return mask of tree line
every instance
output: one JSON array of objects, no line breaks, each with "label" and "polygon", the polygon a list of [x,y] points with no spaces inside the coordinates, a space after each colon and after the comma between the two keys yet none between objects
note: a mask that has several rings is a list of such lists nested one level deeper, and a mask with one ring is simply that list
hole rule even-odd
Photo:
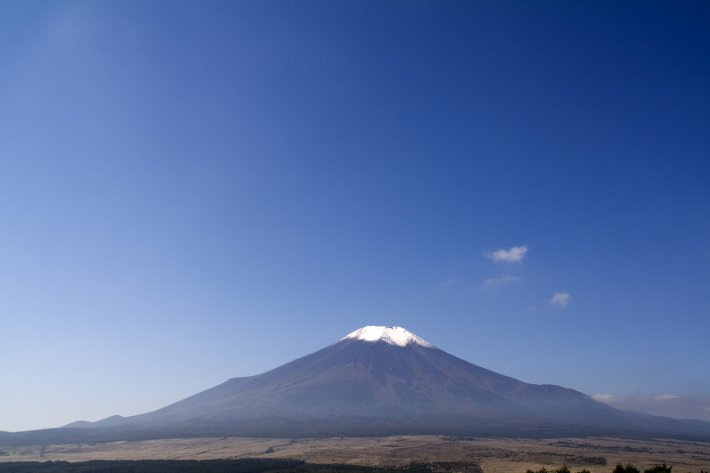
[{"label": "tree line", "polygon": [[[617,464],[612,473],[642,473],[639,469],[628,462],[627,465]],[[666,463],[661,463],[663,464],[653,466],[649,468],[645,469],[643,473],[672,473],[672,466],[666,465]],[[536,471],[528,469],[526,473],[573,473],[565,464],[561,467],[553,470],[548,470],[544,467]],[[577,473],[590,473],[589,470],[584,469],[576,472]],[[710,473],[703,470],[699,473]]]}]

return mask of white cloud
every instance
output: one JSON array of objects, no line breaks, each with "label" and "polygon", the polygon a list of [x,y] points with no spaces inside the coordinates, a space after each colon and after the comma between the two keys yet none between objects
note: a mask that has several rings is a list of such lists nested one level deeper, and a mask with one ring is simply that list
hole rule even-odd
[{"label": "white cloud", "polygon": [[507,275],[500,277],[494,277],[486,279],[483,285],[485,289],[490,289],[494,287],[502,285],[521,281],[520,277]]},{"label": "white cloud", "polygon": [[523,260],[528,250],[528,246],[522,245],[524,246],[516,246],[506,249],[504,248],[493,251],[489,251],[485,253],[487,257],[497,262],[519,262]]},{"label": "white cloud", "polygon": [[552,305],[557,305],[561,307],[565,307],[569,304],[571,297],[570,293],[564,292],[558,292],[553,294],[548,303]]}]

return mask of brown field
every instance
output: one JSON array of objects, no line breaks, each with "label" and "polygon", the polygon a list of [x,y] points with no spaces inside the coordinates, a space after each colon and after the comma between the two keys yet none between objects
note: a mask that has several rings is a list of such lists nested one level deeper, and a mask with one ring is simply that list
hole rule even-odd
[{"label": "brown field", "polygon": [[244,438],[237,437],[114,442],[95,444],[73,444],[14,447],[0,447],[0,461],[35,461],[64,460],[72,462],[99,459],[207,459],[257,457],[264,458],[292,458],[314,463],[338,463],[368,465],[406,465],[413,462],[462,462],[479,465],[485,473],[525,473],[527,469],[556,468],[566,463],[573,472],[586,468],[593,473],[609,473],[617,463],[632,463],[641,469],[664,462],[673,466],[674,473],[698,473],[702,470],[710,470],[710,443],[668,440],[634,440],[610,438],[501,439],[478,438],[462,439],[437,436],[393,436],[385,437],[286,439]]}]

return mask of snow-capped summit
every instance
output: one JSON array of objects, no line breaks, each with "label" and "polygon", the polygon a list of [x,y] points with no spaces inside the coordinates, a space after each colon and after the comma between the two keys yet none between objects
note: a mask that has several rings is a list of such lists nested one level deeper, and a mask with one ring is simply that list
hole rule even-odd
[{"label": "snow-capped summit", "polygon": [[390,327],[384,326],[366,326],[353,331],[340,340],[353,339],[371,342],[381,341],[393,345],[403,347],[414,344],[429,348],[433,347],[430,343],[414,334],[401,327],[397,326]]}]

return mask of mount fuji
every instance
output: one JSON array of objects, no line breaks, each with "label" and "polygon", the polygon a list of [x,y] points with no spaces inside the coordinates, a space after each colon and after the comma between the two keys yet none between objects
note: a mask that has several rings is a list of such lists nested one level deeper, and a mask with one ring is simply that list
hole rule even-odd
[{"label": "mount fuji", "polygon": [[39,441],[57,437],[71,441],[210,436],[261,436],[274,437],[424,434],[492,436],[571,436],[604,435],[687,438],[710,438],[710,423],[677,420],[618,410],[596,401],[586,394],[559,386],[530,384],[480,367],[449,354],[401,327],[366,326],[355,331],[325,348],[259,375],[231,379],[217,386],[155,411],[130,417],[115,416],[96,422],[78,422],[62,428],[9,434]]}]

